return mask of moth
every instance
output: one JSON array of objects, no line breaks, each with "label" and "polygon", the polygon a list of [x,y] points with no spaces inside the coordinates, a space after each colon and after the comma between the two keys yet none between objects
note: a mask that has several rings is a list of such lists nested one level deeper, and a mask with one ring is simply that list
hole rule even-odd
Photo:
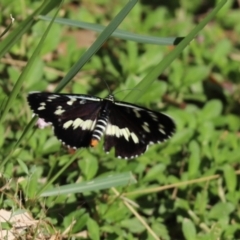
[{"label": "moth", "polygon": [[144,153],[147,149],[149,145],[165,141],[173,135],[176,127],[174,121],[168,116],[162,113],[150,110],[140,106],[121,101],[116,101],[112,93],[105,98],[101,98],[88,95],[78,94],[59,94],[43,92],[30,92],[27,98],[29,105],[33,112],[45,121],[52,124],[54,133],[61,142],[69,147],[74,149],[88,147],[93,147],[97,146],[100,140],[104,137],[104,150],[107,154],[114,146],[116,157],[125,159],[134,158]]}]

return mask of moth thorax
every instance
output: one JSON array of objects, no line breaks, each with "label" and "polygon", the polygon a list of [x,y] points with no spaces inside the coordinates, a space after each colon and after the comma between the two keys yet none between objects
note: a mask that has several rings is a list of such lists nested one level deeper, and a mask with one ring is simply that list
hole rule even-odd
[{"label": "moth thorax", "polygon": [[108,121],[108,116],[104,114],[105,115],[103,115],[98,118],[95,126],[93,132],[90,145],[93,147],[95,147],[97,145],[105,131]]}]

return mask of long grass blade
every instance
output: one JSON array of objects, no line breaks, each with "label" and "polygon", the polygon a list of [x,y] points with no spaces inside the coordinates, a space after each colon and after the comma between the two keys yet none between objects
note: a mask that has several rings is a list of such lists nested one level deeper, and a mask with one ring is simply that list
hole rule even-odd
[{"label": "long grass blade", "polygon": [[187,36],[177,45],[175,49],[166,56],[160,63],[156,64],[156,65],[150,73],[145,76],[141,82],[137,85],[136,84],[136,89],[141,90],[139,91],[130,91],[124,100],[126,101],[135,102],[145,93],[146,93],[149,87],[157,78],[181,53],[195,37],[214,17],[223,6],[226,2],[226,0],[224,0],[219,3],[217,7],[204,18]]},{"label": "long grass blade", "polygon": [[83,192],[100,191],[98,190],[108,189],[112,187],[123,186],[124,186],[136,183],[136,181],[131,172],[127,172],[125,173],[117,174],[106,176],[108,177],[103,177],[91,180],[92,181],[75,184],[71,184],[63,186],[53,189],[45,191],[39,195],[42,197],[53,196],[54,196],[70,194]]},{"label": "long grass blade", "polygon": [[137,0],[131,0],[133,1],[129,1],[117,15],[110,23],[101,33],[97,39],[91,46],[83,55],[79,60],[79,61],[74,64],[70,70],[62,80],[59,84],[55,90],[55,92],[58,92],[62,90],[68,83],[78,72],[84,65],[99,49],[103,44],[111,35],[116,29],[124,19],[134,6],[137,2]]},{"label": "long grass blade", "polygon": [[[38,57],[40,52],[48,33],[50,30],[53,23],[53,21],[51,21],[34,52],[23,71],[16,83],[11,93],[11,94],[7,100],[6,104],[1,117],[0,122],[3,121],[6,115],[14,102],[15,99],[17,95],[20,91],[20,89],[22,86],[23,82],[27,79],[29,71],[34,63],[34,62]],[[0,168],[4,166],[4,165],[10,157],[11,155],[20,143],[21,141],[27,133],[27,131],[24,131],[22,135],[21,135],[14,148],[1,163]],[[60,8],[60,5],[54,16],[56,17],[57,14]],[[33,119],[30,124],[31,126],[33,123]],[[28,125],[25,129],[29,129]]]},{"label": "long grass blade", "polygon": [[[164,37],[147,36],[133,33],[118,29],[114,29],[116,30],[112,33],[111,37],[115,37],[126,40],[134,41],[140,43],[144,43],[160,45],[175,45],[177,41],[180,38],[174,37],[170,37],[162,38]],[[76,21],[68,19],[60,18],[56,18],[54,22],[57,23],[69,26],[72,26],[81,28],[98,32],[100,32],[104,30],[105,26],[98,24],[89,23],[81,21]],[[50,21],[52,18],[48,16],[39,16],[39,18],[43,20]]]},{"label": "long grass blade", "polygon": [[59,1],[57,0],[53,0],[55,1],[44,1],[42,5],[28,17],[15,28],[6,38],[1,41],[0,46],[0,58],[4,56],[15,43],[20,40],[23,34],[25,33],[38,21],[36,16],[37,16],[40,14],[44,15],[45,14],[52,10],[54,8],[59,5]]}]

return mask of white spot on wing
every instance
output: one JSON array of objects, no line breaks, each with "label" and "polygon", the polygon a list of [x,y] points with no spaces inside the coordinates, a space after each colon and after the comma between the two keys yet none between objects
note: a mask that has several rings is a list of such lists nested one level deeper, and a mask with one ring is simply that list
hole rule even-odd
[{"label": "white spot on wing", "polygon": [[93,130],[94,128],[96,123],[95,119],[94,121],[90,120],[88,120],[84,121],[84,124],[82,125],[82,129],[84,130],[87,129],[90,130],[88,129]]},{"label": "white spot on wing", "polygon": [[142,126],[142,127],[146,132],[150,133],[149,124],[146,122],[144,122]]},{"label": "white spot on wing", "polygon": [[154,121],[158,121],[158,118],[155,113],[154,113],[150,111],[148,112],[150,116],[151,116]]},{"label": "white spot on wing", "polygon": [[139,143],[139,139],[135,133],[134,132],[130,132],[128,128],[121,128],[121,129],[117,126],[116,125],[108,124],[106,128],[106,133],[107,135],[116,136],[118,138],[122,136],[128,141],[129,141],[130,136],[133,139],[134,143]]},{"label": "white spot on wing", "polygon": [[45,110],[46,103],[45,102],[41,102],[40,105],[40,107],[38,107],[38,110]]},{"label": "white spot on wing", "polygon": [[149,126],[148,122],[144,122],[144,125]]},{"label": "white spot on wing", "polygon": [[73,125],[74,130],[75,129],[79,127],[80,127],[83,122],[83,120],[79,118],[78,118],[74,120],[72,125]]},{"label": "white spot on wing", "polygon": [[119,128],[115,126],[115,131],[114,129],[115,132],[115,134],[119,139],[120,135],[120,129]]},{"label": "white spot on wing", "polygon": [[82,95],[84,94],[79,95],[75,94],[77,95],[64,95],[70,98],[71,99],[72,98],[76,98],[74,99],[79,100],[80,98],[80,101],[83,100],[97,101],[101,101],[101,98],[96,97],[87,95]]},{"label": "white spot on wing", "polygon": [[135,108],[134,107],[133,112],[134,112],[136,117],[139,118],[142,116],[140,115],[139,111]]},{"label": "white spot on wing", "polygon": [[53,94],[55,95],[52,95],[48,96],[48,97],[47,101],[50,102],[52,102],[52,100],[58,98],[60,96]]},{"label": "white spot on wing", "polygon": [[66,111],[63,109],[62,110],[62,106],[58,106],[56,112],[55,110],[54,114],[59,115],[60,115],[64,112]]},{"label": "white spot on wing", "polygon": [[133,138],[134,143],[139,143],[139,140],[135,133],[132,132],[131,134],[132,140]]},{"label": "white spot on wing", "polygon": [[129,131],[126,127],[124,130],[123,128],[123,132],[122,130],[123,135],[128,142],[129,140],[130,132]]},{"label": "white spot on wing", "polygon": [[159,125],[159,132],[160,132],[164,135],[166,135],[166,133],[164,129],[164,126],[160,124]]},{"label": "white spot on wing", "polygon": [[78,102],[81,104],[85,104],[86,103],[86,99],[83,99]]},{"label": "white spot on wing", "polygon": [[41,106],[36,110],[45,110],[45,106]]},{"label": "white spot on wing", "polygon": [[95,126],[96,122],[94,119],[94,121],[90,120],[86,120],[84,121],[80,118],[78,118],[74,120],[72,124],[74,129],[78,128],[79,127],[83,130],[93,130]]},{"label": "white spot on wing", "polygon": [[71,100],[67,101],[67,104],[71,106],[77,99],[74,97],[69,97],[70,99]]},{"label": "white spot on wing", "polygon": [[70,127],[72,125],[73,121],[72,120],[68,120],[70,121],[65,122],[63,126],[64,129],[66,129]]}]

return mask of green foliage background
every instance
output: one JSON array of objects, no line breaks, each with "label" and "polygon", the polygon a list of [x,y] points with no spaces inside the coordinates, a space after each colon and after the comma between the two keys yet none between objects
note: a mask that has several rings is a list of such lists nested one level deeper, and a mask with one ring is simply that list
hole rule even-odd
[{"label": "green foliage background", "polygon": [[[240,11],[237,2],[229,0],[197,36],[158,76],[152,84],[148,81],[145,88],[138,84],[156,70],[178,46],[169,45],[170,39],[164,45],[135,42],[113,35],[84,65],[79,72],[64,88],[61,92],[91,94],[104,98],[108,93],[107,84],[119,100],[124,99],[130,90],[129,101],[134,94],[139,97],[132,99],[135,103],[170,115],[176,121],[177,131],[173,138],[166,143],[151,146],[145,154],[133,160],[126,161],[115,158],[113,152],[106,156],[101,145],[97,148],[80,150],[76,153],[71,153],[62,147],[49,128],[42,130],[36,129],[26,98],[28,91],[53,91],[58,88],[62,78],[69,74],[69,70],[93,44],[100,33],[72,26],[67,20],[79,21],[107,26],[124,7],[123,1],[96,0],[92,1],[65,1],[59,9],[57,17],[65,18],[64,25],[30,17],[47,14],[53,17],[60,1],[50,1],[41,7],[42,2],[27,0],[15,1],[1,0],[0,5],[1,33],[10,25],[10,13],[16,20],[0,43],[0,101],[1,105],[0,144],[0,207],[16,214],[21,210],[27,211],[38,224],[32,224],[33,229],[26,229],[21,233],[46,238],[53,236],[66,239],[202,239],[240,239],[239,210],[239,174],[240,144],[239,139],[240,117],[240,69],[239,65],[240,28],[239,17]],[[118,28],[127,32],[127,38],[132,33],[155,37],[185,37],[212,11],[217,7],[220,1],[200,1],[182,0],[180,1],[141,1],[136,4]],[[119,184],[113,181],[124,176],[128,179]],[[93,190],[85,187],[91,183],[95,184]],[[59,193],[51,195],[51,191],[59,189]],[[65,195],[61,191],[61,186],[65,186]],[[137,181],[135,184],[130,172]],[[5,225],[1,224],[2,229],[7,229]]]}]

